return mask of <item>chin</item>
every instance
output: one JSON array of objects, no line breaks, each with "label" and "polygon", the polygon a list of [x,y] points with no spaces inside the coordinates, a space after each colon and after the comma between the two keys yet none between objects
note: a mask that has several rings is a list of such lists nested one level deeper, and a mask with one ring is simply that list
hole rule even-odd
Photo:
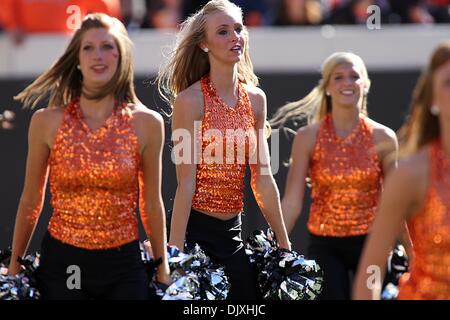
[{"label": "chin", "polygon": [[358,104],[356,103],[358,102],[352,101],[342,101],[339,103],[343,108],[348,109],[356,109]]},{"label": "chin", "polygon": [[94,87],[101,87],[107,84],[112,78],[113,77],[109,77],[105,78],[104,77],[100,78],[92,79],[88,82]]}]

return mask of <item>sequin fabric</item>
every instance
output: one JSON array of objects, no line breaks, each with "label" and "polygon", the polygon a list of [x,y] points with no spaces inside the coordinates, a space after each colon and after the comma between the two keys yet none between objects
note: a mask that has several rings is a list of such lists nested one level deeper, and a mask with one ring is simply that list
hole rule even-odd
[{"label": "sequin fabric", "polygon": [[418,299],[422,300],[427,299],[450,300],[450,159],[446,157],[439,141],[435,141],[431,145],[429,150],[430,163],[428,187],[423,206],[412,218],[408,223],[408,226],[414,247],[414,259],[411,266],[410,274],[401,279],[399,287],[399,299],[411,300]]},{"label": "sequin fabric", "polygon": [[232,107],[227,106],[219,96],[208,74],[207,75],[201,78],[201,86],[204,98],[204,115],[201,127],[201,163],[197,165],[196,178],[196,189],[192,203],[193,208],[202,211],[216,213],[240,213],[243,209],[243,191],[245,171],[251,154],[253,154],[256,147],[255,121],[248,93],[239,81],[238,90],[239,97],[236,106]]},{"label": "sequin fabric", "polygon": [[58,131],[51,151],[49,163],[50,169],[50,179],[51,203],[53,210],[48,229],[50,234],[55,238],[67,244],[86,249],[102,249],[113,248],[138,239],[137,219],[135,212],[137,201],[137,193],[140,162],[138,142],[131,123],[131,113],[126,105],[117,105],[112,113],[103,126],[94,131],[90,129],[85,120],[79,105],[79,99],[75,99],[65,110],[62,122]]},{"label": "sequin fabric", "polygon": [[382,184],[382,171],[381,164],[374,148],[372,129],[364,116],[360,115],[359,124],[345,139],[336,135],[331,115],[327,115],[319,129],[310,165],[310,175],[312,186],[312,202],[308,224],[309,231],[313,234],[321,236],[347,237],[367,234],[370,226],[373,221]]}]

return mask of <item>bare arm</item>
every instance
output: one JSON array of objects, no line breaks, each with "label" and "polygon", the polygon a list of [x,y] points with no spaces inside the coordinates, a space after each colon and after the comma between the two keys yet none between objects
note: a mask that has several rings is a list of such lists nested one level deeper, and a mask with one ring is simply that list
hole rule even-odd
[{"label": "bare arm", "polygon": [[292,147],[290,168],[288,173],[284,195],[281,202],[282,210],[286,227],[289,233],[292,231],[302,211],[305,187],[305,179],[306,179],[309,167],[309,160],[313,143],[311,135],[305,128],[301,128],[295,137]]},{"label": "bare arm", "polygon": [[20,266],[17,261],[18,257],[22,257],[25,255],[33,234],[42,209],[45,196],[45,191],[48,172],[48,160],[50,149],[46,138],[47,128],[47,117],[42,110],[38,110],[33,116],[30,124],[28,136],[28,153],[24,186],[20,200],[16,217],[13,240],[11,262],[9,268],[9,274],[14,275],[20,271]]},{"label": "bare arm", "polygon": [[377,214],[371,231],[366,242],[361,258],[354,285],[353,295],[354,299],[379,299],[382,280],[385,274],[386,262],[388,255],[401,231],[409,212],[411,212],[417,196],[416,192],[410,185],[417,185],[417,181],[413,177],[414,166],[408,167],[401,167],[391,174],[387,178]]},{"label": "bare arm", "polygon": [[269,150],[267,141],[263,134],[265,123],[267,110],[265,94],[261,91],[257,96],[253,102],[254,106],[257,111],[256,116],[257,144],[257,160],[255,164],[251,164],[251,186],[257,202],[267,222],[276,235],[280,248],[291,249],[291,247],[281,211],[280,195],[271,171]]},{"label": "bare arm", "polygon": [[196,185],[196,165],[194,152],[195,136],[195,121],[200,121],[202,116],[200,108],[203,102],[192,96],[190,92],[185,92],[179,95],[174,104],[172,123],[172,138],[174,145],[172,158],[176,163],[177,186],[171,222],[170,239],[169,243],[176,246],[182,251],[184,247],[185,235]]},{"label": "bare arm", "polygon": [[[381,141],[381,150],[379,153],[381,160],[383,169],[384,177],[386,177],[390,174],[397,168],[398,154],[398,142],[397,137],[394,131],[385,127],[378,131],[379,133],[377,138]],[[398,238],[405,248],[409,258],[412,259],[413,255],[413,245],[409,233],[406,220],[402,225],[402,229]]]},{"label": "bare arm", "polygon": [[162,154],[164,143],[164,127],[163,120],[160,115],[156,114],[145,114],[145,121],[142,121],[142,128],[145,133],[146,138],[146,142],[142,152],[142,171],[140,175],[140,213],[142,222],[145,230],[150,241],[155,260],[162,258],[162,264],[158,267],[157,276],[158,281],[168,284],[170,280],[166,249],[167,243],[165,210],[161,194],[162,172]]}]

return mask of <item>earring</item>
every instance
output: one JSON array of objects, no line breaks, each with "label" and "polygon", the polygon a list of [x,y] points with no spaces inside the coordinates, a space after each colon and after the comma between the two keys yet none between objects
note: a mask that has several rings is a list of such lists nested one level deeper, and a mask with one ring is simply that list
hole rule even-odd
[{"label": "earring", "polygon": [[438,106],[437,105],[433,105],[430,109],[430,113],[435,116],[438,116],[440,112],[440,110]]},{"label": "earring", "polygon": [[207,48],[203,48],[203,51],[206,53],[210,52],[209,51],[209,49]]},{"label": "earring", "polygon": [[328,92],[326,92],[326,96],[330,96],[330,93]]},{"label": "earring", "polygon": [[75,67],[79,70],[81,70],[81,66],[79,64]]}]

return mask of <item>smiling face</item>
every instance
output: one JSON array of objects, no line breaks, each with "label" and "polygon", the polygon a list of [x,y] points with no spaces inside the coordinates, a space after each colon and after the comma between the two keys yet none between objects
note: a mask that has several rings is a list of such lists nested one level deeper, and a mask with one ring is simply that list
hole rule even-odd
[{"label": "smiling face", "polygon": [[118,47],[112,34],[106,28],[93,28],[86,31],[82,38],[79,54],[79,60],[83,77],[83,85],[88,88],[95,88],[103,86],[112,79],[118,67],[119,57],[120,56]]},{"label": "smiling face", "polygon": [[206,35],[205,40],[201,45],[202,49],[207,48],[210,61],[213,59],[222,63],[229,64],[234,64],[240,61],[243,56],[245,44],[244,28],[241,16],[239,14],[232,12],[222,12],[218,11],[208,16],[206,23]]},{"label": "smiling face", "polygon": [[353,63],[347,62],[349,63],[342,63],[336,66],[331,74],[328,84],[326,87],[326,91],[330,94],[333,105],[341,106],[349,108],[352,107],[360,107],[360,102],[366,88],[361,72]]},{"label": "smiling face", "polygon": [[450,61],[447,62],[438,68],[435,72],[433,78],[433,105],[436,105],[439,109],[440,113],[440,117],[450,120]]}]

